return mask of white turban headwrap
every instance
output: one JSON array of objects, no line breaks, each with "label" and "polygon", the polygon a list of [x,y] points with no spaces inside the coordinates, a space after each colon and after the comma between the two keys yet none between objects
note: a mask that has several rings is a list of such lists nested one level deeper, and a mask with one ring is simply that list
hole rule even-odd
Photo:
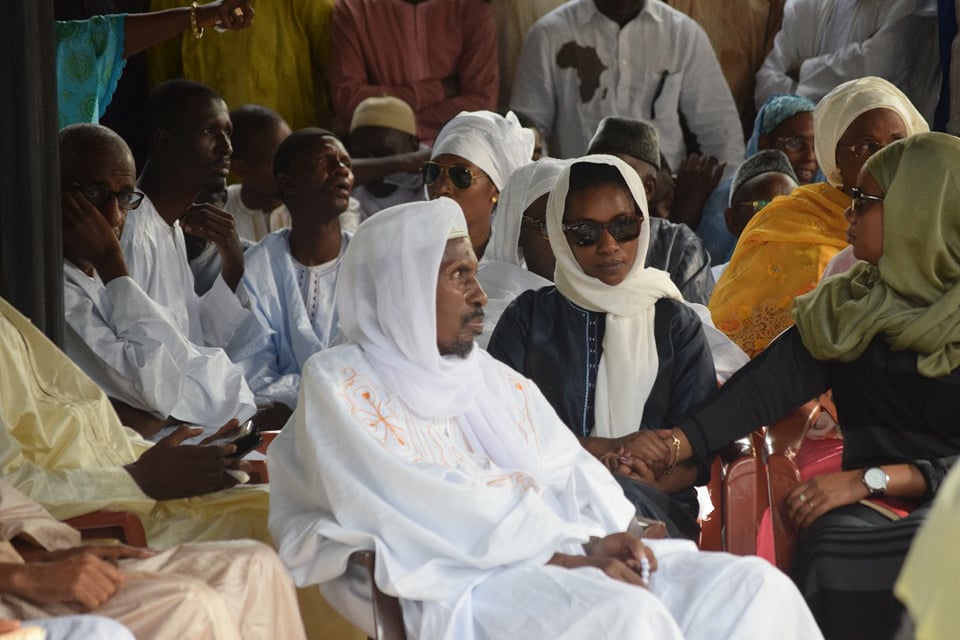
[{"label": "white turban headwrap", "polygon": [[437,288],[440,265],[449,237],[465,238],[466,221],[458,204],[447,197],[431,201],[410,203],[385,209],[360,224],[344,255],[339,274],[335,301],[343,335],[363,349],[390,390],[397,393],[417,414],[425,418],[456,418],[468,440],[502,467],[527,469],[535,476],[540,464],[537,450],[524,440],[516,429],[498,429],[498,425],[514,424],[513,418],[505,412],[498,398],[512,392],[507,377],[494,374],[501,365],[476,345],[466,357],[440,354],[437,342]]},{"label": "white turban headwrap", "polygon": [[[665,271],[644,267],[650,233],[645,193],[642,183],[634,170],[618,158],[605,155],[593,155],[577,159],[561,173],[549,197],[547,207],[547,224],[549,241],[556,258],[555,282],[558,290],[570,301],[587,310],[606,313],[605,328],[595,394],[595,414],[594,435],[601,437],[618,437],[636,432],[640,425],[645,404],[657,376],[659,363],[654,332],[655,303],[665,297],[682,300],[681,293]],[[570,186],[571,167],[581,163],[612,165],[619,171],[641,213],[646,217],[641,228],[635,261],[624,280],[616,286],[609,286],[584,272],[575,258],[562,228],[567,196]]]},{"label": "white turban headwrap", "polygon": [[518,244],[523,214],[535,201],[552,190],[561,172],[572,161],[549,158],[543,158],[535,162],[522,166],[513,172],[501,192],[497,207],[497,212],[493,227],[492,242],[489,253],[491,259],[519,266],[524,264]]},{"label": "white turban headwrap", "polygon": [[438,134],[431,155],[431,159],[443,154],[452,154],[470,161],[487,174],[498,190],[502,190],[509,176],[518,168],[531,162],[534,145],[534,135],[532,131],[523,128],[514,114],[509,111],[505,117],[493,112],[482,111],[462,112],[448,122]]},{"label": "white turban headwrap", "polygon": [[814,128],[815,150],[819,165],[827,180],[831,185],[839,187],[844,183],[836,162],[836,148],[839,141],[851,124],[862,114],[875,109],[886,108],[898,113],[905,123],[908,136],[929,131],[929,125],[903,92],[887,80],[877,77],[870,76],[843,83],[832,90],[819,101],[814,112]]}]

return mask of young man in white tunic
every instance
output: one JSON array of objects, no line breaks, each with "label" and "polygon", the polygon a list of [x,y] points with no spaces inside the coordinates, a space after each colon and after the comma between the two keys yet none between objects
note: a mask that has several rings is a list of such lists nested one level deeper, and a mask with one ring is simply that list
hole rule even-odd
[{"label": "young man in white tunic", "polygon": [[[243,272],[243,253],[233,216],[210,204],[196,204],[197,195],[217,182],[224,183],[230,168],[232,127],[227,106],[213,89],[197,82],[179,79],[165,82],[151,90],[146,106],[150,154],[136,185],[146,196],[140,206],[129,214],[120,239],[129,274],[153,300],[168,308],[187,337],[196,344],[219,347],[225,347],[238,327],[249,314],[239,285]],[[189,266],[184,239],[184,230],[213,242],[221,253],[222,275],[202,297],[195,294],[194,277]]]},{"label": "young man in white tunic", "polygon": [[280,403],[292,409],[296,404],[302,366],[310,356],[336,342],[339,336],[338,321],[333,302],[341,260],[351,235],[341,229],[340,215],[348,208],[354,180],[350,166],[351,159],[344,146],[331,132],[317,128],[306,128],[293,133],[280,144],[274,159],[274,173],[281,197],[291,215],[292,226],[269,234],[245,255],[247,265],[243,281],[253,309],[253,318],[238,331],[227,353],[242,367],[259,403]]},{"label": "young man in white tunic", "polygon": [[65,351],[109,396],[126,423],[148,438],[170,424],[185,422],[215,428],[234,418],[245,420],[256,412],[254,399],[240,368],[232,363],[222,349],[192,344],[168,310],[152,300],[128,274],[118,240],[126,216],[143,195],[135,190],[135,168],[133,156],[123,139],[106,127],[85,123],[66,127],[59,134],[64,232],[64,301],[66,320]]},{"label": "young man in white tunic", "polygon": [[384,209],[359,228],[344,257],[337,297],[342,332],[349,342],[319,353],[307,363],[295,417],[271,447],[271,530],[298,585],[317,584],[344,615],[371,634],[371,608],[346,561],[354,549],[376,550],[376,582],[384,592],[400,596],[408,637],[437,639],[530,638],[768,638],[775,628],[782,639],[822,638],[799,593],[786,576],[759,559],[697,552],[691,542],[671,540],[644,543],[624,532],[635,512],[605,468],[581,448],[534,385],[473,345],[482,328],[485,296],[476,279],[477,265],[461,210],[450,199]]}]

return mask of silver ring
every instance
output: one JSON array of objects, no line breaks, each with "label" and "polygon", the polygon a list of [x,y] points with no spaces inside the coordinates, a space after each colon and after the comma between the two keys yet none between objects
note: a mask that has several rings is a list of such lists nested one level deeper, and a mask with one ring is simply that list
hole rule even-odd
[{"label": "silver ring", "polygon": [[798,496],[801,503],[806,503],[807,501],[807,499],[802,493]]}]

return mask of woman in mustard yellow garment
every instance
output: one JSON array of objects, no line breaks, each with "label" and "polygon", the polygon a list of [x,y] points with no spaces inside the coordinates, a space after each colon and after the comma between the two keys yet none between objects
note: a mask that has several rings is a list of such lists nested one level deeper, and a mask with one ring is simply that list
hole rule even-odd
[{"label": "woman in mustard yellow garment", "polygon": [[867,77],[841,84],[822,99],[814,112],[814,128],[817,160],[828,182],[801,186],[790,195],[776,198],[751,220],[740,237],[729,264],[718,282],[708,305],[716,327],[725,333],[751,357],[762,351],[773,338],[792,325],[791,310],[794,298],[813,289],[819,281],[829,260],[847,245],[844,212],[850,203],[850,189],[854,186],[861,167],[871,155],[893,141],[928,130],[928,125],[902,92],[884,79]]}]

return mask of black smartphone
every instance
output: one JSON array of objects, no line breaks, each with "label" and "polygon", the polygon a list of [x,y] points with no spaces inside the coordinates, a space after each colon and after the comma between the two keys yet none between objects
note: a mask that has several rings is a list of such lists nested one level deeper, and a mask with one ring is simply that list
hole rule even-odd
[{"label": "black smartphone", "polygon": [[229,455],[229,457],[238,458],[242,457],[257,447],[262,441],[262,437],[257,430],[251,418],[238,427],[238,431],[233,433],[229,436],[214,441],[209,444],[214,445],[234,444],[236,448],[235,452]]}]

